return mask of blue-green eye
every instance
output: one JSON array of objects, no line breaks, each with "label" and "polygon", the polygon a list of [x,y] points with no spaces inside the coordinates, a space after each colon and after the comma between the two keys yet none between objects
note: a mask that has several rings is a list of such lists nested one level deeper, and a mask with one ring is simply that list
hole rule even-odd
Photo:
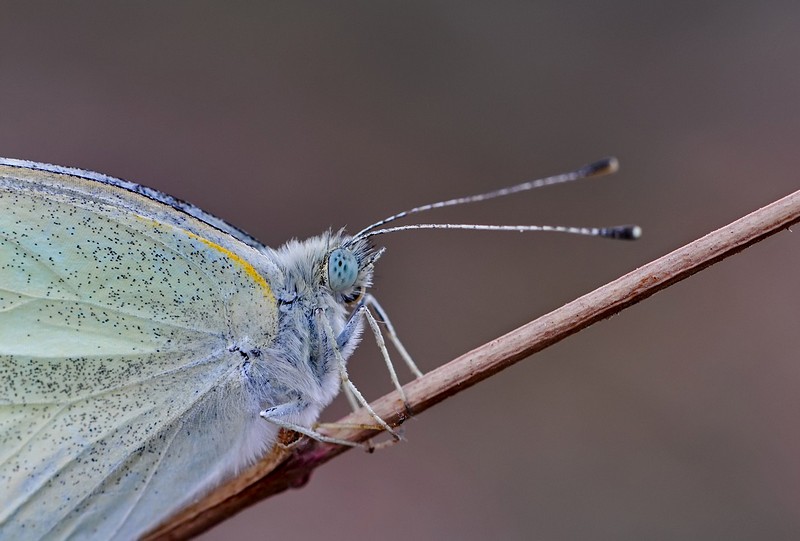
[{"label": "blue-green eye", "polygon": [[359,269],[357,260],[354,254],[345,248],[337,248],[331,252],[328,262],[327,277],[328,285],[333,291],[340,292],[352,287],[357,280]]}]

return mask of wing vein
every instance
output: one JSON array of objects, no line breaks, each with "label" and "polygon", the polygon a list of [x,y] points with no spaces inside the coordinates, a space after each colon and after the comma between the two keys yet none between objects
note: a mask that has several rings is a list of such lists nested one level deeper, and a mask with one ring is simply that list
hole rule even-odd
[{"label": "wing vein", "polygon": [[125,524],[125,523],[141,500],[148,486],[150,486],[154,475],[166,456],[167,452],[173,444],[179,432],[182,429],[184,422],[178,418],[178,423],[173,432],[167,444],[161,447],[158,460],[148,472],[146,481],[135,496],[135,500],[128,508],[115,529],[112,537],[116,537]]}]

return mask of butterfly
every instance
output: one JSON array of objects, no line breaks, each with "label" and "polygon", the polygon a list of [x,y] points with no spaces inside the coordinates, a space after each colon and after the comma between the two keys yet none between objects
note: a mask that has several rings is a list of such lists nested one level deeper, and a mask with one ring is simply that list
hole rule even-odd
[{"label": "butterfly", "polygon": [[[372,244],[373,236],[403,229],[430,228],[549,230],[618,238],[635,238],[639,228],[588,229],[536,226],[484,226],[465,224],[421,224],[384,228],[387,223],[420,211],[490,198],[530,188],[609,172],[617,166],[611,158],[569,173],[485,194],[419,207],[380,221],[353,235],[331,231],[304,241],[292,240],[276,250],[194,206],[149,188],[94,172],[14,159],[0,159],[0,516],[0,539],[135,539],[215,485],[253,463],[271,449],[282,427],[325,441],[332,441],[312,428],[322,409],[345,387],[364,408],[368,405],[346,375],[346,361],[358,344],[365,320],[377,331],[373,310],[386,322],[385,314],[369,292],[374,266],[383,251]],[[387,323],[389,334],[413,372],[420,374]]]}]

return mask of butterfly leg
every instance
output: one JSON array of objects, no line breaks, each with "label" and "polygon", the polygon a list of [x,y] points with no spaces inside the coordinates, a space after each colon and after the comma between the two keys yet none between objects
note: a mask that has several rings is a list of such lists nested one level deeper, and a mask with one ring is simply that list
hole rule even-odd
[{"label": "butterfly leg", "polygon": [[307,407],[303,401],[299,399],[268,408],[260,412],[260,416],[267,421],[272,423],[281,428],[287,429],[307,436],[320,442],[336,444],[352,447],[362,447],[362,444],[332,437],[326,436],[312,429],[283,419],[284,417],[301,412]]},{"label": "butterfly leg", "polygon": [[371,329],[388,371],[393,384],[400,395],[402,401],[407,408],[407,401],[405,393],[399,380],[395,369],[388,352],[383,336],[376,320],[372,314],[366,306],[359,307]]},{"label": "butterfly leg", "polygon": [[[357,317],[364,317],[368,323],[381,353],[394,386],[398,392],[408,414],[412,415],[407,399],[389,354],[378,322],[372,314],[370,307],[374,310],[385,326],[391,340],[408,367],[417,378],[423,375],[398,338],[393,326],[386,313],[377,301],[372,295],[368,294],[353,313],[345,328],[336,340],[340,346],[344,344],[352,333],[351,328],[356,327],[355,322]],[[343,385],[343,390],[350,404],[354,411],[359,408],[359,404],[347,385]]]},{"label": "butterfly leg", "polygon": [[[358,322],[358,318],[362,317],[367,320],[386,365],[395,388],[400,394],[404,403],[406,403],[406,397],[398,378],[396,371],[390,357],[381,332],[377,322],[366,305],[362,302],[358,306],[349,319],[344,329],[337,338],[337,343],[339,346],[340,350],[345,346],[352,335],[352,329],[356,327]],[[357,411],[361,406],[348,386],[342,384],[342,389],[353,411]]]},{"label": "butterfly leg", "polygon": [[416,365],[412,358],[401,342],[387,314],[374,296],[368,293],[365,297],[364,302],[373,309],[385,325],[389,338],[397,350],[412,373],[418,378],[423,376],[423,374]]},{"label": "butterfly leg", "polygon": [[[354,337],[356,329],[358,329],[360,320],[360,311],[364,303],[360,303],[358,307],[350,317],[344,328],[337,337],[336,343],[340,351],[346,348],[350,339]],[[348,386],[342,384],[341,388],[349,404],[352,412],[360,409],[360,405]]]},{"label": "butterfly leg", "polygon": [[[401,439],[398,433],[391,428],[373,409],[349,378],[346,367],[346,363],[338,346],[338,340],[334,337],[334,332],[329,322],[322,309],[318,309],[317,313],[317,317],[325,332],[328,342],[337,345],[332,348],[339,367],[340,378],[343,386],[348,388],[360,406],[364,408],[373,418],[381,428],[390,434],[396,439]],[[340,335],[347,331],[347,325],[345,329]],[[351,320],[355,319],[351,316]]]}]

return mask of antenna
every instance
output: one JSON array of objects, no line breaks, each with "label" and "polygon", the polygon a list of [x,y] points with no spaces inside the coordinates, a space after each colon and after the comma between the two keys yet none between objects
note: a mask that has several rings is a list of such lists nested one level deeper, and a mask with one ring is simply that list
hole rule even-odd
[{"label": "antenna", "polygon": [[516,185],[480,194],[452,199],[413,208],[393,215],[367,226],[352,237],[348,244],[377,235],[400,231],[422,229],[450,229],[524,232],[529,231],[541,231],[566,233],[626,240],[635,240],[641,236],[641,228],[636,225],[625,225],[602,228],[590,228],[555,226],[519,225],[450,224],[417,224],[379,229],[384,225],[411,215],[435,209],[484,201],[546,186],[564,183],[587,178],[606,175],[616,172],[619,167],[617,159],[613,157],[607,157],[570,172],[526,182]]}]

